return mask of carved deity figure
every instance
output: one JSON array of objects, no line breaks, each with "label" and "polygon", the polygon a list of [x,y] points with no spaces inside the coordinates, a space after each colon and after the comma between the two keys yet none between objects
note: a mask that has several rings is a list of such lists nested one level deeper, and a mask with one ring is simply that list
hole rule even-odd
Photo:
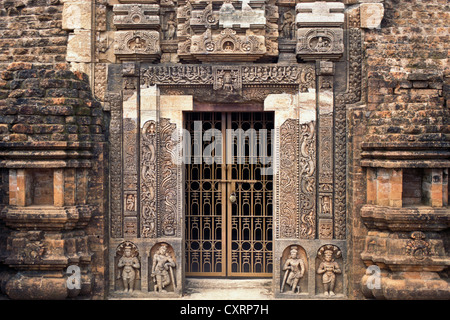
[{"label": "carved deity figure", "polygon": [[174,40],[174,39],[176,32],[176,24],[174,20],[174,15],[175,14],[171,13],[168,18],[167,23],[167,28],[165,31],[165,39],[168,40]]},{"label": "carved deity figure", "polygon": [[154,289],[155,292],[167,292],[164,288],[172,283],[175,289],[175,282],[173,270],[176,266],[176,265],[172,258],[167,251],[167,244],[162,244],[153,257],[153,262],[151,272],[151,276],[155,284]]},{"label": "carved deity figure", "polygon": [[225,72],[223,76],[223,89],[227,91],[233,91],[233,80],[230,72]]},{"label": "carved deity figure", "polygon": [[324,196],[322,199],[322,214],[330,214],[330,198],[328,196]]},{"label": "carved deity figure", "polygon": [[128,194],[126,198],[126,210],[129,211],[134,211],[135,209],[135,199],[133,194]]},{"label": "carved deity figure", "polygon": [[124,255],[119,259],[118,266],[119,269],[123,268],[120,275],[119,272],[119,278],[121,277],[123,282],[124,288],[124,292],[133,292],[135,284],[135,281],[137,277],[137,273],[139,272],[140,264],[139,260],[136,256],[132,254],[131,246],[127,245],[124,249]]},{"label": "carved deity figure", "polygon": [[333,258],[335,252],[331,249],[325,249],[323,252],[323,261],[321,262],[317,271],[318,274],[323,274],[322,279],[324,290],[324,294],[327,296],[331,296],[335,295],[334,291],[336,276],[336,274],[341,274],[341,270],[337,262],[335,262]]},{"label": "carved deity figure", "polygon": [[327,51],[329,48],[331,44],[328,38],[319,37],[315,47],[315,50],[319,52]]},{"label": "carved deity figure", "polygon": [[284,38],[288,39],[292,39],[293,38],[294,30],[293,30],[295,26],[294,18],[291,12],[285,12],[283,15],[283,22],[281,26],[281,30]]},{"label": "carved deity figure", "polygon": [[291,287],[291,292],[294,293],[296,289],[299,294],[300,292],[299,280],[303,277],[305,269],[304,263],[302,259],[298,257],[298,252],[297,247],[293,246],[290,251],[290,256],[286,261],[282,269],[285,273],[282,285],[280,292],[284,292],[284,287],[286,283]]}]

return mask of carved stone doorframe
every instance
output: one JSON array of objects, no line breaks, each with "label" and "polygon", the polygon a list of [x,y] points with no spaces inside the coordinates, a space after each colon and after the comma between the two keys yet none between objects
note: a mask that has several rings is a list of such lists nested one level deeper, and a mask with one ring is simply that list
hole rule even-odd
[{"label": "carved stone doorframe", "polygon": [[[172,282],[177,284],[168,294],[182,295],[184,287],[184,180],[182,163],[174,164],[171,159],[180,140],[172,135],[175,131],[180,138],[183,125],[183,111],[195,111],[195,100],[212,104],[241,104],[256,101],[263,104],[264,111],[274,111],[276,136],[274,191],[276,205],[274,209],[274,296],[296,298],[322,295],[321,280],[316,274],[319,258],[318,252],[327,246],[338,247],[342,270],[346,255],[346,150],[345,138],[346,134],[345,113],[346,105],[360,100],[361,46],[360,29],[349,29],[349,86],[346,93],[334,88],[337,63],[318,58],[315,63],[280,64],[190,65],[125,63],[110,66],[108,102],[111,112],[111,228],[110,253],[111,279],[115,279],[117,260],[113,253],[125,241],[131,241],[139,251],[140,263],[140,294],[147,296],[156,294],[152,265],[152,252],[164,244],[168,246],[176,264]],[[283,269],[288,249],[294,247],[306,259],[307,270],[302,279],[300,296],[279,291],[285,273]],[[336,291],[342,298],[346,293],[345,277],[340,274]],[[116,279],[110,285],[111,292],[119,291]]]}]

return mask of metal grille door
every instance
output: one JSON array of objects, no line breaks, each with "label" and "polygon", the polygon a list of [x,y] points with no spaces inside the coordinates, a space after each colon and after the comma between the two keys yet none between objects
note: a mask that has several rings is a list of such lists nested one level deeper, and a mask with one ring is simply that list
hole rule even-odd
[{"label": "metal grille door", "polygon": [[186,185],[186,272],[187,276],[221,276],[268,277],[272,276],[273,260],[272,252],[273,210],[273,182],[271,173],[263,170],[270,167],[273,122],[273,113],[262,112],[254,113],[219,113],[186,113],[185,127],[190,133],[189,161],[186,165],[185,179]]}]

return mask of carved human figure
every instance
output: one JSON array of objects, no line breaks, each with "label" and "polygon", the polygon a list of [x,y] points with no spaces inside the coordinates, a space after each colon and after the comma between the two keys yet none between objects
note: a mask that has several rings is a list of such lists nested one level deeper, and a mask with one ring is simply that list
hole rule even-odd
[{"label": "carved human figure", "polygon": [[230,72],[226,71],[223,76],[223,89],[227,91],[233,91],[233,80]]},{"label": "carved human figure", "polygon": [[281,27],[282,33],[284,38],[288,39],[292,39],[293,37],[293,25],[295,25],[293,16],[291,12],[285,12],[283,15],[283,22]]},{"label": "carved human figure", "polygon": [[155,284],[154,289],[155,292],[166,292],[165,287],[172,283],[175,289],[175,282],[174,278],[173,269],[176,265],[172,258],[167,251],[167,244],[162,244],[157,251],[153,256],[153,262],[151,272],[151,276]]},{"label": "carved human figure", "polygon": [[328,196],[324,196],[322,199],[322,214],[329,214],[330,212],[330,198]]},{"label": "carved human figure", "polygon": [[324,294],[327,296],[331,296],[335,295],[334,291],[336,276],[336,274],[341,274],[341,270],[337,262],[333,258],[334,253],[332,249],[325,249],[323,255],[324,257],[322,262],[321,262],[317,271],[318,274],[323,274],[322,279],[324,290]]},{"label": "carved human figure", "polygon": [[140,50],[144,49],[145,42],[139,37],[136,37],[130,42],[129,47],[132,50]]},{"label": "carved human figure", "polygon": [[165,31],[165,36],[166,40],[174,40],[174,39],[176,32],[176,24],[174,20],[174,13],[171,13],[168,18],[167,23],[167,28]]},{"label": "carved human figure", "polygon": [[228,41],[227,40],[224,44],[224,51],[233,51],[234,46],[232,42]]},{"label": "carved human figure", "polygon": [[315,47],[316,52],[317,51],[325,51],[329,49],[330,43],[328,39],[327,38],[319,37]]},{"label": "carved human figure", "polygon": [[291,292],[294,293],[296,289],[298,293],[300,293],[299,280],[303,277],[305,270],[304,263],[302,259],[298,257],[298,252],[297,247],[293,246],[290,251],[290,256],[286,261],[282,269],[285,272],[283,281],[282,286],[280,291],[282,292],[284,291],[284,287],[286,283],[291,287]]},{"label": "carved human figure", "polygon": [[132,250],[131,246],[127,245],[124,249],[124,253],[122,257],[118,260],[118,269],[123,268],[121,273],[122,274],[118,276],[122,278],[124,288],[124,292],[133,292],[134,290],[136,276],[139,271],[140,265],[139,259],[135,256],[132,255]]},{"label": "carved human figure", "polygon": [[126,198],[126,210],[129,211],[134,211],[135,209],[135,199],[133,194],[128,194]]}]

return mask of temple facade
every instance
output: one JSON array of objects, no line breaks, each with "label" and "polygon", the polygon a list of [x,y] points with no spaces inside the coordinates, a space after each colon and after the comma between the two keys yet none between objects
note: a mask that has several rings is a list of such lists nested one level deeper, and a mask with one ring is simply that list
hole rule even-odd
[{"label": "temple facade", "polygon": [[271,279],[271,296],[278,299],[449,299],[450,231],[449,183],[450,153],[450,72],[448,54],[450,47],[450,6],[446,0],[370,0],[314,1],[295,0],[9,0],[0,2],[0,293],[10,299],[60,299],[181,298],[188,288],[190,278],[219,279]]}]

